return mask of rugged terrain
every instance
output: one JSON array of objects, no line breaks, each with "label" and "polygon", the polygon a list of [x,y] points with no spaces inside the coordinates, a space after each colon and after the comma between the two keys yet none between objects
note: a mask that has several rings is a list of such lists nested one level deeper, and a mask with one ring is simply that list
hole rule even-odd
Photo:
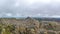
[{"label": "rugged terrain", "polygon": [[44,20],[40,21],[33,18],[28,17],[24,19],[9,18],[0,18],[0,34],[60,34],[60,23],[56,21],[42,21]]}]

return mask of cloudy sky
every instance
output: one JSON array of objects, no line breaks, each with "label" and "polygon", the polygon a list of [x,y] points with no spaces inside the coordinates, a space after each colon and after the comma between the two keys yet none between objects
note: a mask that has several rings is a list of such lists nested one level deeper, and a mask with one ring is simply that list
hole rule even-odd
[{"label": "cloudy sky", "polygon": [[60,0],[0,0],[0,17],[22,17],[20,16],[25,17],[29,16],[32,17],[60,17]]}]

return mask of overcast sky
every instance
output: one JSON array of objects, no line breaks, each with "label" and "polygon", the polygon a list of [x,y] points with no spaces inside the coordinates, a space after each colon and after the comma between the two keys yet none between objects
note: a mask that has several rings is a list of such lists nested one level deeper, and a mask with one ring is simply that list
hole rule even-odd
[{"label": "overcast sky", "polygon": [[0,17],[22,17],[20,16],[27,17],[27,16],[34,17],[43,17],[41,16],[46,17],[60,17],[60,0],[0,0]]}]

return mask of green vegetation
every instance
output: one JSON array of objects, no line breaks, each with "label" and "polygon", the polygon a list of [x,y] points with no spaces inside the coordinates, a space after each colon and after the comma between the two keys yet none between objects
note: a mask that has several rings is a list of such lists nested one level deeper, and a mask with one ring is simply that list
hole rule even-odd
[{"label": "green vegetation", "polygon": [[21,19],[9,18],[0,18],[0,34],[60,34],[60,23],[54,21],[48,22],[50,21],[46,22],[46,20],[44,24],[43,22],[45,21],[40,21],[40,22],[37,20],[30,18],[25,19]]}]

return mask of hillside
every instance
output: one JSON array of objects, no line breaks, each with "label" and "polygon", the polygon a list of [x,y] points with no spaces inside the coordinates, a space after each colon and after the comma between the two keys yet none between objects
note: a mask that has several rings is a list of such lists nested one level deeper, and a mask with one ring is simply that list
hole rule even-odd
[{"label": "hillside", "polygon": [[39,21],[38,19],[30,18],[32,17],[28,17],[23,19],[9,18],[0,18],[0,34],[60,34],[60,23],[56,21],[43,21],[45,20]]}]

